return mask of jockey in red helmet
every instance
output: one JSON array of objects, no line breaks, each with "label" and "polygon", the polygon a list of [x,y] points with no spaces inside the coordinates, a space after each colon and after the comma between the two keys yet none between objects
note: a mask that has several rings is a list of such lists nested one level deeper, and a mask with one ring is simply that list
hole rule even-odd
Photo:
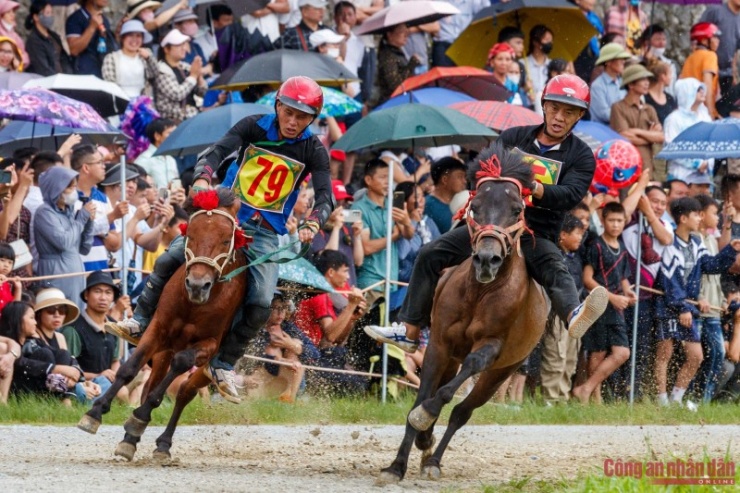
[{"label": "jockey in red helmet", "polygon": [[[209,189],[214,174],[218,173],[222,186],[233,186],[242,206],[237,216],[242,228],[254,239],[250,245],[251,253],[257,256],[275,252],[279,248],[278,235],[288,235],[286,224],[298,196],[300,187],[310,173],[315,194],[314,209],[297,232],[299,240],[305,244],[311,242],[334,208],[327,150],[308,127],[319,115],[323,106],[323,94],[319,84],[306,76],[291,77],[280,86],[276,97],[275,114],[249,116],[236,124],[222,138],[203,153],[194,170],[193,191]],[[206,370],[223,397],[232,402],[240,402],[234,382],[233,366],[244,353],[247,343],[264,325],[270,316],[272,299],[278,280],[278,264],[268,262],[248,268],[248,285],[241,315],[237,315],[231,329],[222,342],[220,351]],[[117,323],[106,324],[106,330],[136,344],[152,317],[164,285],[184,261],[184,239],[178,236],[166,253],[159,257],[140,297],[133,318]],[[225,159],[235,151],[239,152],[236,161]],[[243,182],[252,185],[246,190],[240,187]]]},{"label": "jockey in red helmet", "polygon": [[[576,75],[562,74],[551,79],[544,88],[542,99],[545,124],[532,126],[514,127],[502,132],[497,142],[493,144],[516,148],[529,155],[528,159],[540,162],[533,182],[526,185],[531,191],[532,206],[525,209],[525,220],[532,233],[521,235],[520,244],[530,275],[546,290],[559,317],[567,323],[570,336],[578,338],[603,314],[608,302],[608,293],[603,286],[595,287],[582,304],[577,289],[557,245],[560,228],[565,214],[581,202],[588,192],[595,169],[595,159],[592,151],[586,144],[572,134],[572,129],[589,108],[590,96],[587,84]],[[457,264],[472,254],[469,228],[458,227],[447,232],[421,249],[413,269],[407,293],[399,317],[402,322],[389,327],[367,326],[365,332],[375,340],[393,344],[408,352],[416,351],[420,327],[429,326],[434,292],[442,270]]]}]

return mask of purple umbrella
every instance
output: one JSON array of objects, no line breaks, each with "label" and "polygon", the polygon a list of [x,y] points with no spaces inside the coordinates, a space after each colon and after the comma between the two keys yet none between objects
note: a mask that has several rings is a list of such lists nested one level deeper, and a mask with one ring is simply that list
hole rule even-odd
[{"label": "purple umbrella", "polygon": [[109,128],[104,119],[87,104],[75,100],[47,90],[36,88],[37,89],[0,90],[0,118],[8,118],[14,120],[21,120],[45,123],[53,125],[94,130],[105,130]]}]

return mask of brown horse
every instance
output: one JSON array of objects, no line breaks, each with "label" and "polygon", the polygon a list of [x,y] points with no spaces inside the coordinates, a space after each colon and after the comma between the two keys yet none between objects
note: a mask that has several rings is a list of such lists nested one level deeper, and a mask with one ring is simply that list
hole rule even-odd
[{"label": "brown horse", "polygon": [[210,384],[210,379],[202,372],[220,346],[221,340],[229,328],[234,314],[241,304],[246,288],[246,275],[238,275],[227,282],[222,282],[225,276],[246,264],[246,258],[240,251],[240,239],[244,238],[235,220],[240,204],[229,189],[197,193],[190,203],[194,208],[201,207],[191,215],[185,240],[185,262],[166,285],[154,316],[133,355],[119,368],[112,386],[80,420],[77,427],[94,435],[101,423],[103,414],[107,413],[119,389],[130,382],[148,361],[152,360],[152,373],[142,396],[143,404],[135,410],[124,426],[126,434],[116,449],[115,454],[132,461],[138,443],[150,420],[152,411],[160,405],[166,390],[176,377],[196,366],[199,368],[180,386],[172,415],[165,432],[158,438],[154,458],[169,459],[173,434],[182,411],[195,396],[198,389]]},{"label": "brown horse", "polygon": [[[472,255],[460,265],[449,270],[438,283],[434,298],[430,341],[422,364],[421,383],[415,404],[408,416],[405,435],[395,460],[388,468],[383,469],[378,480],[380,484],[400,481],[406,473],[409,455],[413,442],[422,452],[421,475],[430,479],[439,478],[441,458],[454,433],[468,421],[474,410],[487,402],[501,385],[522,363],[534,348],[543,333],[548,312],[548,303],[543,291],[528,275],[524,260],[518,248],[518,238],[526,228],[523,218],[524,205],[522,184],[531,183],[531,170],[516,154],[488,149],[482,153],[478,162],[481,169],[476,175],[477,192],[470,202],[466,217],[471,239]],[[440,443],[432,455],[434,425],[444,405],[450,402],[458,389],[466,379],[477,374],[481,375],[469,395],[452,410],[448,426]]]}]

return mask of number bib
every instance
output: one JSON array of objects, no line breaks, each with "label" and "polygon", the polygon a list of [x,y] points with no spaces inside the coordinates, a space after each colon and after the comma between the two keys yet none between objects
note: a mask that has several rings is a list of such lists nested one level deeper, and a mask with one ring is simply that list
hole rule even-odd
[{"label": "number bib", "polygon": [[305,168],[304,164],[280,155],[250,144],[245,153],[243,162],[240,166],[232,188],[237,197],[246,205],[255,209],[270,212],[283,213],[285,202],[293,191],[297,180]]}]

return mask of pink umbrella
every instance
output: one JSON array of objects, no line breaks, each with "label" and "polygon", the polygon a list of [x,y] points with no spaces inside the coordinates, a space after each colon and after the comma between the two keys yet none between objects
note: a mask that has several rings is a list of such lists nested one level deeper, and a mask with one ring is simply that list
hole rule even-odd
[{"label": "pink umbrella", "polygon": [[459,10],[448,2],[427,0],[406,0],[381,10],[377,12],[363,22],[361,26],[354,32],[358,35],[367,34],[380,34],[400,24],[405,24],[410,27],[430,23],[451,15],[460,14]]}]

